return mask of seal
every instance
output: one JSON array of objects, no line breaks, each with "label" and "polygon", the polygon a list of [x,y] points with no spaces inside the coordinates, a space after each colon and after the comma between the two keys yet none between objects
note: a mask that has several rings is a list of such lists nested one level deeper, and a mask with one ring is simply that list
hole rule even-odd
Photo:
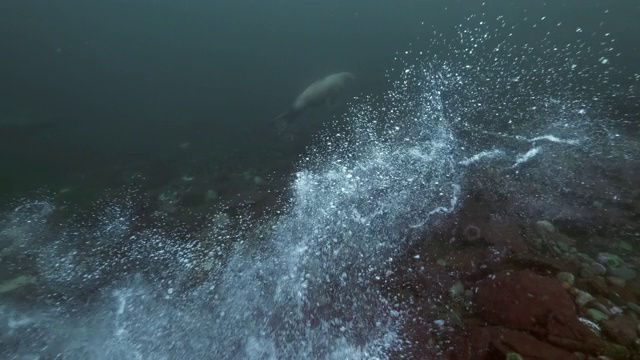
[{"label": "seal", "polygon": [[285,120],[289,122],[299,117],[299,115],[308,109],[323,105],[331,106],[335,103],[338,96],[349,82],[355,79],[355,75],[349,72],[342,72],[329,75],[315,82],[310,85],[296,97],[288,111],[275,118],[275,120]]}]

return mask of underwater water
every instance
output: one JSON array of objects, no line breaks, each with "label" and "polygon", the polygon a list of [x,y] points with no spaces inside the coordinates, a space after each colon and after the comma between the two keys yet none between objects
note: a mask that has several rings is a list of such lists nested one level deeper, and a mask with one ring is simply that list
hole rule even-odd
[{"label": "underwater water", "polygon": [[[386,87],[350,98],[343,113],[326,122],[310,139],[301,155],[290,154],[293,164],[272,177],[250,171],[229,176],[230,189],[214,196],[198,178],[211,173],[186,167],[167,177],[168,186],[147,187],[138,177],[148,178],[154,163],[125,168],[131,181],[101,194],[91,206],[65,194],[71,190],[24,195],[7,203],[0,219],[0,353],[3,359],[341,359],[452,358],[456,328],[477,324],[454,319],[469,315],[476,281],[502,269],[489,261],[468,271],[463,266],[434,270],[446,290],[428,284],[433,263],[444,267],[440,247],[470,245],[479,252],[489,249],[491,259],[508,259],[513,249],[496,243],[467,204],[482,193],[492,209],[488,222],[516,218],[523,234],[539,220],[548,220],[571,237],[611,237],[637,247],[640,159],[636,117],[618,115],[609,100],[636,96],[631,91],[639,76],[626,77],[614,60],[621,50],[609,32],[588,32],[541,17],[525,21],[487,12],[464,17],[454,26],[425,31],[426,40],[400,47],[385,75]],[[214,205],[188,207],[194,187]],[[224,194],[244,191],[243,186],[252,188],[250,199],[237,202]],[[462,281],[464,298],[453,296],[456,280]],[[573,246],[590,255],[588,240]],[[626,253],[627,269],[635,269],[633,254]],[[439,333],[428,341],[420,338],[422,331]],[[615,304],[631,319],[631,306]],[[537,237],[525,237],[532,253]],[[264,182],[272,181],[278,189],[264,190]],[[509,351],[523,353],[522,348],[510,343]],[[468,233],[468,225],[478,229],[478,236]],[[467,310],[450,315],[458,304]],[[474,242],[481,235],[488,243]]]}]

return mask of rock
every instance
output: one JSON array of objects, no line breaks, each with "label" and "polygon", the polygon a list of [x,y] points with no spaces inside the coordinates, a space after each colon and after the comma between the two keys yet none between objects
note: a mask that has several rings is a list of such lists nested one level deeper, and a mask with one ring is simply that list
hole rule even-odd
[{"label": "rock", "polygon": [[568,272],[559,272],[556,277],[559,281],[567,283],[570,285],[574,285],[575,281],[575,276],[572,274]]},{"label": "rock", "polygon": [[640,298],[640,283],[637,278],[633,281],[627,281],[626,284],[626,289],[630,291],[631,294],[638,298]]},{"label": "rock", "polygon": [[601,312],[607,316],[609,318],[613,316],[613,315],[612,311],[603,304],[599,302],[595,301],[593,302],[592,302],[590,306],[594,309],[595,309]]},{"label": "rock", "polygon": [[625,280],[622,279],[614,276],[610,276],[606,277],[606,279],[609,284],[621,287],[625,287],[626,283]]},{"label": "rock", "polygon": [[558,242],[554,245],[556,245],[560,251],[561,254],[566,253],[568,253],[571,247],[568,243],[564,242]]},{"label": "rock", "polygon": [[599,276],[595,277],[593,277],[587,280],[587,287],[589,291],[595,294],[607,294],[609,293],[606,281],[603,277]]},{"label": "rock", "polygon": [[574,293],[575,297],[575,301],[578,306],[582,307],[594,300],[594,297],[589,293],[588,292],[573,288],[572,291]]},{"label": "rock", "polygon": [[629,308],[629,309],[638,314],[640,314],[640,306],[635,303],[631,302],[627,303],[627,305]]},{"label": "rock", "polygon": [[607,294],[607,299],[613,304],[616,306],[625,306],[626,304],[629,300],[628,299],[626,300],[621,297],[620,296],[620,295],[614,292],[611,292]]},{"label": "rock", "polygon": [[[532,359],[567,360],[578,359],[575,355],[570,352],[554,346],[548,343],[540,341],[526,332],[518,331],[497,327],[493,327],[488,329],[490,335],[492,340],[490,344],[506,358],[510,360],[519,358],[517,357],[508,358],[507,356],[514,353],[521,358]],[[469,359],[475,359],[476,357],[472,355]]]},{"label": "rock", "polygon": [[605,345],[602,351],[602,354],[613,359],[628,359],[630,355],[629,351],[626,347],[616,344],[608,342],[605,342]]},{"label": "rock", "polygon": [[571,352],[560,348],[538,339],[526,332],[509,329],[497,326],[489,327],[474,327],[462,334],[454,334],[451,344],[444,357],[435,355],[421,358],[436,359],[434,358],[487,360],[494,359],[530,359],[563,360],[579,360],[577,356]]},{"label": "rock", "polygon": [[504,259],[504,262],[514,265],[520,268],[534,269],[545,272],[549,271],[554,273],[561,272],[566,269],[566,264],[560,261],[536,254],[528,253],[517,253],[519,254],[514,254]]},{"label": "rock", "polygon": [[515,221],[508,219],[504,219],[500,220],[491,220],[482,230],[482,236],[484,240],[495,246],[507,248],[513,253],[522,253],[527,251],[528,249],[521,234],[521,230],[519,226]]},{"label": "rock", "polygon": [[620,241],[615,242],[613,246],[613,250],[620,253],[625,254],[629,253],[633,251],[633,247],[628,242],[620,240]]},{"label": "rock", "polygon": [[589,309],[585,312],[589,318],[597,323],[599,323],[605,320],[609,320],[609,316],[598,310],[594,309]]},{"label": "rock", "polygon": [[576,309],[571,298],[560,284],[554,279],[538,275],[529,270],[513,272],[507,271],[491,275],[478,283],[476,294],[476,302],[480,315],[492,324],[501,324],[514,329],[525,330],[535,329],[546,323],[550,313],[565,318],[576,317]]},{"label": "rock", "polygon": [[637,272],[636,270],[626,266],[619,266],[621,267],[617,267],[611,268],[609,269],[609,273],[610,275],[621,279],[626,281],[633,280],[637,277]]},{"label": "rock", "polygon": [[535,223],[536,231],[537,231],[539,235],[543,236],[548,233],[555,233],[556,231],[554,225],[550,222],[546,220],[542,220]]},{"label": "rock", "polygon": [[603,252],[604,253],[599,253],[597,257],[597,261],[601,264],[606,266],[608,268],[615,268],[620,266],[624,263],[623,262],[617,255],[609,253]]},{"label": "rock", "polygon": [[505,360],[524,360],[522,356],[518,353],[512,352],[507,353]]},{"label": "rock", "polygon": [[638,325],[636,321],[627,317],[620,316],[614,319],[605,320],[601,323],[603,332],[617,343],[628,347],[632,345],[638,337]]},{"label": "rock", "polygon": [[590,271],[588,267],[584,266],[583,266],[580,271],[580,277],[583,278],[589,278],[595,276],[596,276],[596,274]]},{"label": "rock", "polygon": [[584,278],[588,278],[590,277],[603,275],[606,273],[607,269],[601,264],[594,262],[589,263],[582,266],[580,276]]},{"label": "rock", "polygon": [[452,297],[458,297],[463,295],[465,291],[464,284],[460,281],[458,280],[450,287],[449,292]]}]

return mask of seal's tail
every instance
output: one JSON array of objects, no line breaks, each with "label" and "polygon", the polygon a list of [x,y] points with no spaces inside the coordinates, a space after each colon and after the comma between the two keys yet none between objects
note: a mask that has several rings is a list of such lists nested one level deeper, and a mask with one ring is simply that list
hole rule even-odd
[{"label": "seal's tail", "polygon": [[281,114],[269,122],[270,127],[276,131],[279,135],[285,134],[290,131],[290,126],[293,121],[300,115],[300,111],[290,110],[286,112]]},{"label": "seal's tail", "polygon": [[288,124],[294,120],[299,116],[300,112],[295,110],[290,110],[286,112],[281,114],[274,119],[274,122],[285,122]]}]

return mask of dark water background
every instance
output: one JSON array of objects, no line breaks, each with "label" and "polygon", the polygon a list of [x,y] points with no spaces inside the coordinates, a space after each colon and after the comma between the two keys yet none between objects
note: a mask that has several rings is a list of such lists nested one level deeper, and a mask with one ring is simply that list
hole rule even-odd
[{"label": "dark water background", "polygon": [[[640,51],[636,36],[640,29],[640,6],[634,0],[542,2],[506,1],[484,3],[480,1],[246,1],[170,1],[166,0],[108,1],[26,1],[8,0],[0,2],[0,117],[34,119],[34,126],[6,126],[0,129],[0,197],[7,198],[48,184],[57,189],[93,174],[111,174],[117,166],[150,161],[182,161],[190,158],[236,166],[261,164],[269,171],[270,162],[293,163],[309,138],[292,147],[265,124],[287,108],[292,98],[309,83],[330,72],[351,71],[359,76],[353,93],[378,93],[386,88],[384,76],[399,51],[426,49],[435,30],[444,35],[459,36],[454,27],[471,14],[501,15],[523,23],[540,23],[534,30],[516,33],[522,43],[546,36],[558,43],[567,43],[580,34],[575,31],[557,31],[544,35],[561,22],[565,30],[581,28],[584,33],[610,34],[617,42],[611,60],[622,73],[612,76],[625,92],[637,82],[632,76],[640,72]],[[187,157],[178,145],[186,142],[191,143]],[[299,132],[316,130],[300,125]]]}]

